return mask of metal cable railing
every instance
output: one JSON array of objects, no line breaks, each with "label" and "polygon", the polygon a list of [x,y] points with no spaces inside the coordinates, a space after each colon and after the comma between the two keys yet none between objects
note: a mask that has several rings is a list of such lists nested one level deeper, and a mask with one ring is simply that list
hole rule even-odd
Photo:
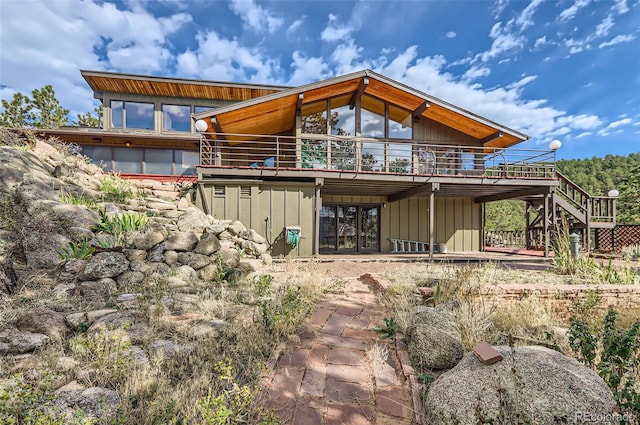
[{"label": "metal cable railing", "polygon": [[553,151],[526,149],[504,149],[445,144],[428,141],[316,135],[305,134],[300,137],[238,134],[202,134],[200,146],[200,162],[201,166],[283,169],[330,170],[341,171],[423,175],[446,175],[506,178],[555,178],[555,155]]}]

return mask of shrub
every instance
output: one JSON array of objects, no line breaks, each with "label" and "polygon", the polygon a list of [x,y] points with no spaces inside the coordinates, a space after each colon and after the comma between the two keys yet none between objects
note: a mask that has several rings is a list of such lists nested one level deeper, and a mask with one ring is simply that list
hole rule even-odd
[{"label": "shrub", "polygon": [[95,201],[84,197],[64,192],[60,197],[60,201],[63,203],[77,205],[83,205],[93,210],[98,211],[98,207]]},{"label": "shrub", "polygon": [[134,192],[133,189],[133,185],[129,182],[123,179],[117,174],[108,174],[102,180],[102,186],[101,190],[102,194],[102,200],[110,202],[115,202],[126,203],[129,199],[133,197]]},{"label": "shrub", "polygon": [[640,319],[636,319],[632,325],[626,328],[619,325],[618,314],[615,310],[609,309],[603,319],[593,320],[593,310],[600,298],[596,296],[575,304],[570,321],[569,334],[569,346],[578,360],[596,371],[610,387],[621,412],[631,418],[640,419]]}]

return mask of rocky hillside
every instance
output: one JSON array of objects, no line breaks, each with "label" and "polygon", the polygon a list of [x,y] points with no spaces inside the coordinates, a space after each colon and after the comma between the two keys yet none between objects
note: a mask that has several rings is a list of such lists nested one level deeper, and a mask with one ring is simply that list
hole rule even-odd
[{"label": "rocky hillside", "polygon": [[0,423],[200,423],[205,415],[217,415],[222,407],[247,417],[261,418],[262,412],[252,407],[252,385],[277,339],[306,314],[309,304],[294,287],[273,287],[270,277],[259,274],[259,269],[271,261],[264,238],[237,222],[216,220],[191,205],[192,187],[143,181],[136,185],[106,174],[82,157],[69,154],[69,146],[37,140],[29,133],[19,134],[3,131],[0,147],[0,403]]}]

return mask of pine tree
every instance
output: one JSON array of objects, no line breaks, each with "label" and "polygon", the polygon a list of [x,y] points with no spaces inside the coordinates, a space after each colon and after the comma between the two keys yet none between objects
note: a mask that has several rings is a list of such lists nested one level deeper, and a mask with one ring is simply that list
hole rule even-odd
[{"label": "pine tree", "polygon": [[33,108],[30,114],[33,127],[49,129],[57,128],[66,124],[69,111],[61,106],[58,99],[55,96],[55,92],[51,85],[47,85],[41,89],[36,89],[32,91],[32,99],[31,101]]},{"label": "pine tree", "polygon": [[0,113],[0,125],[5,127],[16,128],[26,127],[29,126],[28,118],[32,107],[30,99],[26,96],[19,92],[13,94],[13,98],[10,102],[6,100],[2,100],[2,105],[4,110]]},{"label": "pine tree", "polygon": [[73,120],[71,124],[73,126],[87,127],[98,128],[100,127],[100,121],[101,107],[95,107],[94,110],[95,116],[92,112],[87,112],[83,115],[77,114],[77,120]]}]

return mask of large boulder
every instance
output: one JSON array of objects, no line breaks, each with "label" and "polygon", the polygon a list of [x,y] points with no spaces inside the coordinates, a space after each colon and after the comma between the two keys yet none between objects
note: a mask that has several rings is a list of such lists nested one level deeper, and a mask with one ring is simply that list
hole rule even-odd
[{"label": "large boulder", "polygon": [[435,308],[422,306],[418,307],[414,316],[414,325],[409,329],[408,351],[413,364],[422,370],[449,369],[455,366],[462,358],[465,352],[455,320],[449,306],[443,305]]},{"label": "large boulder", "polygon": [[482,364],[473,353],[469,353],[452,369],[444,373],[430,386],[425,402],[426,423],[433,425],[493,423],[498,421],[502,423],[563,424],[582,424],[584,418],[595,417],[604,419],[600,423],[613,425],[615,403],[610,389],[598,375],[575,360],[556,351],[541,347],[517,347],[499,346],[495,349],[502,354],[505,360],[489,365]]},{"label": "large boulder", "polygon": [[198,243],[194,249],[194,253],[205,255],[210,255],[218,251],[221,247],[220,242],[216,235],[212,233],[205,232],[201,237]]}]

